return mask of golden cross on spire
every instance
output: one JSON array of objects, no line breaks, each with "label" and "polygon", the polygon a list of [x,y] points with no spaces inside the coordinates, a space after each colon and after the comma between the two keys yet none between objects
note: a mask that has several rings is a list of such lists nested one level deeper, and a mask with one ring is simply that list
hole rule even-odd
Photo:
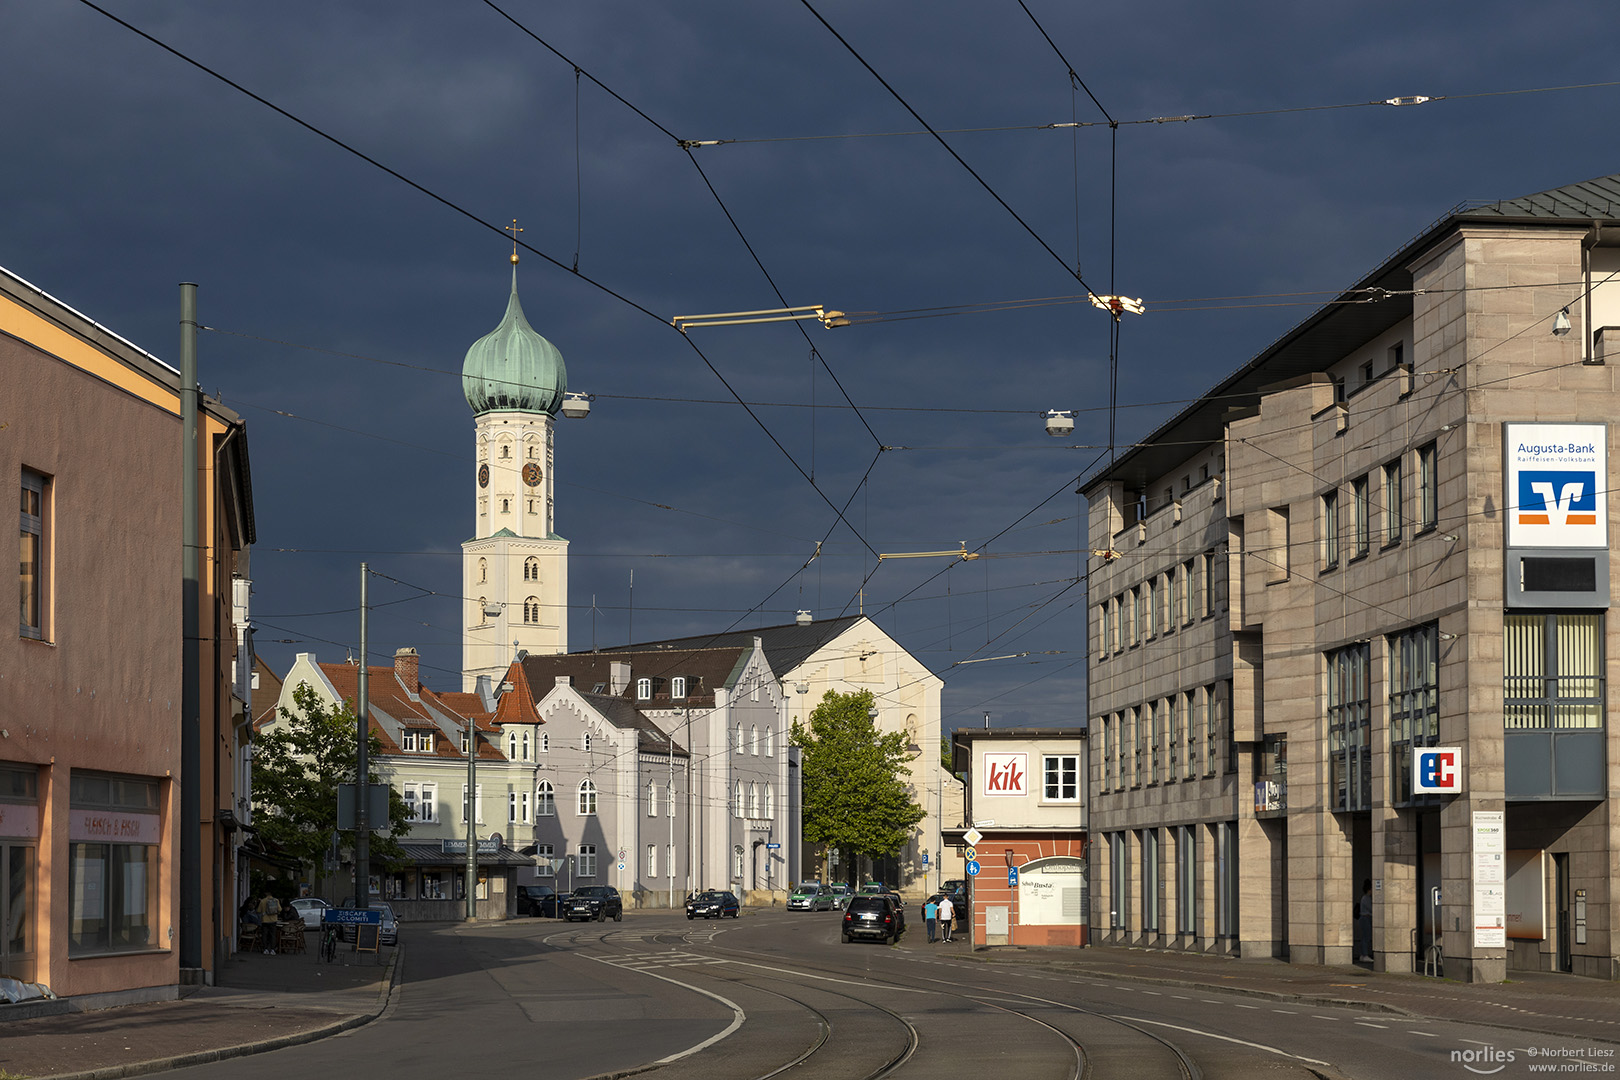
[{"label": "golden cross on spire", "polygon": [[507,231],[512,234],[514,247],[511,257],[511,262],[516,265],[519,261],[517,246],[518,244],[518,233],[522,233],[523,229],[517,225],[517,219],[514,218],[511,225],[503,228],[503,231]]}]

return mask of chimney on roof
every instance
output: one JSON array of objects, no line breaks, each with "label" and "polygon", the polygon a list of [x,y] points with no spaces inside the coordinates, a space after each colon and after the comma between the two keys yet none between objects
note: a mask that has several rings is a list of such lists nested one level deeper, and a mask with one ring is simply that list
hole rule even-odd
[{"label": "chimney on roof", "polygon": [[475,678],[475,692],[480,699],[486,712],[494,712],[498,703],[494,692],[492,676],[483,673]]},{"label": "chimney on roof", "polygon": [[813,620],[812,613],[808,610],[799,610],[796,615],[796,624],[800,626],[810,625]]},{"label": "chimney on roof", "polygon": [[618,695],[622,693],[629,687],[631,680],[631,664],[626,661],[611,661],[610,666],[610,683],[609,692],[613,695]]},{"label": "chimney on roof", "polygon": [[419,655],[414,647],[402,647],[394,654],[394,669],[396,676],[408,691],[415,692],[419,686]]}]

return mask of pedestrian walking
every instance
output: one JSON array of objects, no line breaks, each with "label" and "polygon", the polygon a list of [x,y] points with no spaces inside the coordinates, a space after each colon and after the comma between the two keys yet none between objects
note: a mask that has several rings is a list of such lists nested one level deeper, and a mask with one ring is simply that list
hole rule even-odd
[{"label": "pedestrian walking", "polygon": [[1371,942],[1372,932],[1372,884],[1370,879],[1364,879],[1362,894],[1356,904],[1355,943],[1355,962],[1373,962]]},{"label": "pedestrian walking", "polygon": [[942,896],[937,906],[937,915],[943,942],[948,942],[952,941],[951,932],[954,915],[954,907],[949,896]]},{"label": "pedestrian walking", "polygon": [[925,903],[923,910],[927,928],[927,941],[933,944],[936,940],[936,927],[938,912],[938,895],[929,897]]}]

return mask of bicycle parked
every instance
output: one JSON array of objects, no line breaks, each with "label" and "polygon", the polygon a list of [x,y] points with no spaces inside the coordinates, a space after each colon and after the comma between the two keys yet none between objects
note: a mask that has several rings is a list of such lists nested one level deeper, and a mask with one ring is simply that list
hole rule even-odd
[{"label": "bicycle parked", "polygon": [[320,949],[320,957],[323,962],[334,962],[336,955],[340,932],[338,923],[325,920],[322,925],[322,939]]}]

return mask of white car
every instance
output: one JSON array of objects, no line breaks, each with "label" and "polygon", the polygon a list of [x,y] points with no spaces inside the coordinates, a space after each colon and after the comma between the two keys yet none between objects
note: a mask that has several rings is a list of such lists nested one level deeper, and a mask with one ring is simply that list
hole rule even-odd
[{"label": "white car", "polygon": [[329,906],[326,901],[318,898],[302,898],[291,901],[292,906],[300,916],[307,930],[319,930],[321,926],[324,912]]}]

